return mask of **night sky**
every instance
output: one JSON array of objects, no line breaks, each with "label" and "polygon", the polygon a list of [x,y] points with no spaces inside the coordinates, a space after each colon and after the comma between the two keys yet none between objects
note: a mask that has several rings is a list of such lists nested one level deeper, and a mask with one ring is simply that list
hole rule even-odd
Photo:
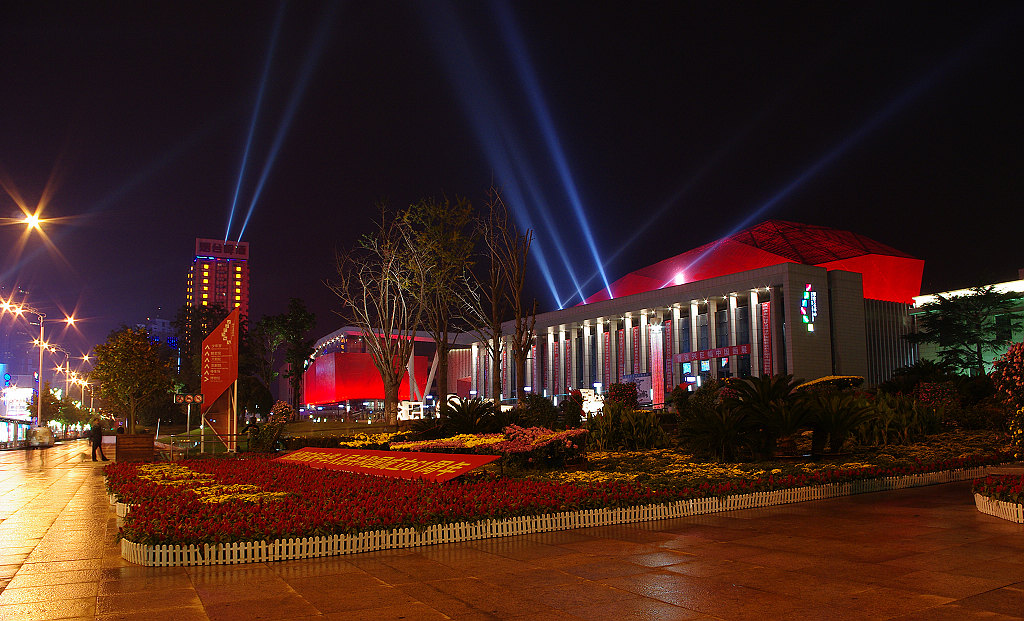
[{"label": "night sky", "polygon": [[[120,324],[173,315],[182,302],[195,237],[241,237],[251,243],[251,319],[284,311],[289,297],[300,297],[318,316],[317,337],[341,326],[337,300],[322,283],[334,274],[333,255],[367,230],[377,201],[406,205],[426,196],[466,196],[481,206],[491,182],[499,186],[514,213],[536,230],[533,288],[543,311],[578,302],[577,285],[588,296],[602,287],[595,250],[609,280],[766,219],[777,218],[853,230],[926,260],[924,292],[1015,279],[1024,262],[1020,240],[1024,222],[1021,94],[1024,5],[1017,3],[884,3],[484,2],[227,3],[8,3],[0,11],[0,191],[0,217],[22,217],[14,194],[33,210],[45,195],[45,231],[57,252],[19,225],[0,226],[0,283],[5,297],[20,286],[49,317],[72,311],[84,319],[81,335],[65,334],[69,349],[87,349]],[[238,184],[250,128],[254,127],[244,176]],[[237,185],[239,194],[230,232],[227,227]]]}]

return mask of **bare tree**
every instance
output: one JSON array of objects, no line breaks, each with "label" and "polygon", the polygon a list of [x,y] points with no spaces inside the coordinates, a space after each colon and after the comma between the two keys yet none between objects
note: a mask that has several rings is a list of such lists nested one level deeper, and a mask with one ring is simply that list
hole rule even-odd
[{"label": "bare tree", "polygon": [[386,423],[397,425],[399,389],[413,350],[415,331],[422,318],[422,306],[416,301],[423,298],[422,291],[415,289],[423,284],[422,265],[412,248],[409,228],[402,218],[384,205],[380,205],[380,221],[375,233],[361,238],[351,250],[337,257],[338,280],[327,285],[344,303],[340,314],[361,330],[366,348],[381,376],[384,386]]},{"label": "bare tree", "polygon": [[491,393],[497,401],[501,396],[500,362],[505,340],[503,333],[502,320],[510,310],[514,320],[513,334],[506,340],[515,365],[516,377],[516,397],[523,398],[526,379],[526,364],[532,347],[535,330],[536,300],[532,305],[532,309],[528,314],[523,297],[528,255],[533,235],[532,230],[521,232],[511,220],[506,207],[497,189],[492,188],[488,196],[487,211],[481,218],[478,225],[483,242],[487,268],[486,274],[478,277],[468,289],[467,306],[471,318],[475,319],[473,331],[485,345],[485,350],[491,365]]},{"label": "bare tree", "polygon": [[515,396],[521,400],[525,395],[526,375],[526,363],[530,355],[535,334],[537,301],[533,300],[531,308],[528,313],[523,299],[528,257],[533,235],[531,228],[522,233],[510,217],[498,190],[492,188],[489,199],[490,219],[496,229],[491,236],[491,257],[499,264],[504,285],[503,290],[514,321],[513,332],[509,340],[509,348],[515,365],[516,377]]},{"label": "bare tree", "polygon": [[442,415],[447,405],[449,335],[456,323],[462,323],[459,304],[460,294],[452,285],[464,281],[467,271],[471,268],[476,236],[471,229],[474,220],[472,204],[466,198],[457,198],[454,203],[445,198],[439,201],[431,198],[422,200],[403,211],[403,218],[410,225],[415,244],[414,253],[423,269],[414,271],[423,275],[424,280],[417,289],[424,296],[419,300],[426,329],[434,339],[438,364],[435,376],[439,395],[439,411]]}]

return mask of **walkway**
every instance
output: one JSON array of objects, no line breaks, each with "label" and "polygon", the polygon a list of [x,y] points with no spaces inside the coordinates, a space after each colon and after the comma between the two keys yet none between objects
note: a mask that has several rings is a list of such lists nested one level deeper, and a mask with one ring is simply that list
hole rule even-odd
[{"label": "walkway", "polygon": [[114,541],[115,519],[105,497],[100,469],[85,457],[85,442],[41,451],[0,451],[0,619],[166,619],[170,621],[268,619],[545,620],[806,619],[1001,620],[1024,619],[1024,527],[976,512],[967,482],[635,525],[614,526],[343,557],[275,563],[197,568],[143,568],[124,562]]}]

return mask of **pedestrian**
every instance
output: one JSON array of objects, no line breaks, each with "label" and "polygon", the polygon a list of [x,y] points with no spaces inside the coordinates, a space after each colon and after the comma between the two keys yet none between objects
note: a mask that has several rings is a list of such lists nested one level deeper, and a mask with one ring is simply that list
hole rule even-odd
[{"label": "pedestrian", "polygon": [[102,447],[103,433],[99,418],[92,418],[89,435],[92,449],[92,461],[97,461],[96,456],[97,449],[99,449],[100,456],[103,461],[108,461],[103,452]]}]

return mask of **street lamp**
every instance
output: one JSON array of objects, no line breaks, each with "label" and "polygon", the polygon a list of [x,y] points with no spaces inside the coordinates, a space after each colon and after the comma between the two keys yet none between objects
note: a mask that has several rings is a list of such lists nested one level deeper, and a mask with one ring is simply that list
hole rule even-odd
[{"label": "street lamp", "polygon": [[[39,331],[39,337],[35,344],[39,346],[38,373],[37,406],[37,414],[36,427],[42,426],[43,378],[43,370],[44,350],[49,349],[67,354],[66,350],[56,345],[50,346],[45,341],[44,321],[46,317],[45,313],[25,303],[15,304],[8,300],[1,300],[0,305],[0,311],[10,312],[19,317],[25,314],[35,315],[38,319]],[[39,220],[38,216],[27,215],[24,221],[31,227],[39,228]],[[75,324],[75,318],[71,316],[64,319],[69,326]]]}]

